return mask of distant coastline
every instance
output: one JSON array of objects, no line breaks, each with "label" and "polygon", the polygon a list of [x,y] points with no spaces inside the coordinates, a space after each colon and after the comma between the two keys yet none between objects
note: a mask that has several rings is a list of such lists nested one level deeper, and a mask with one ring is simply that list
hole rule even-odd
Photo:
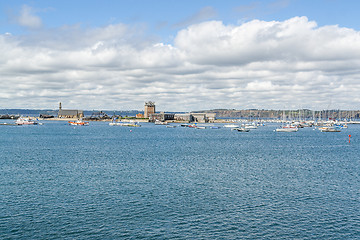
[{"label": "distant coastline", "polygon": [[[288,116],[294,118],[311,119],[309,118],[324,119],[360,119],[360,110],[338,110],[340,109],[332,110],[320,110],[313,111],[309,109],[278,110],[252,109],[237,110],[235,109],[215,109],[211,110],[190,111],[192,112],[203,113],[216,113],[216,118],[226,118],[249,119],[277,119],[282,118],[284,113]],[[0,116],[6,116],[4,115],[15,116],[24,116],[39,117],[40,115],[53,116],[53,120],[57,119],[58,110],[46,109],[41,110],[37,109],[0,109]],[[139,113],[143,114],[145,112],[142,110],[129,110],[125,111],[113,110],[101,110],[109,116],[120,116],[124,118],[131,117],[135,117]],[[89,117],[94,113],[100,110],[83,110],[85,117]],[[179,112],[166,112],[169,113],[181,113]]]}]

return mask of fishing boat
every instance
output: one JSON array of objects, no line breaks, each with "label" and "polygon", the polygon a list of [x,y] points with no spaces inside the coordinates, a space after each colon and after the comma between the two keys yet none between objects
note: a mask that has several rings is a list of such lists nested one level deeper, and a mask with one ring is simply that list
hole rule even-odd
[{"label": "fishing boat", "polygon": [[89,124],[89,122],[84,121],[81,119],[80,119],[76,121],[68,121],[69,124],[73,126],[88,126]]},{"label": "fishing boat", "polygon": [[38,122],[33,120],[29,118],[25,118],[22,117],[18,118],[15,122],[16,125],[37,125],[38,123]]}]

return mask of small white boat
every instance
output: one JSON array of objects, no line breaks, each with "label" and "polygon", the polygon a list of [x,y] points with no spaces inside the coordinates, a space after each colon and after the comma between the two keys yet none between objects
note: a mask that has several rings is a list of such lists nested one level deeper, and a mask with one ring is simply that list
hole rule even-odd
[{"label": "small white boat", "polygon": [[246,124],[245,123],[244,128],[249,129],[257,129],[257,126],[253,124]]},{"label": "small white boat", "polygon": [[20,125],[36,125],[39,123],[29,118],[25,118],[21,117],[19,118],[15,121],[15,124]]},{"label": "small white boat", "polygon": [[319,128],[321,132],[341,132],[340,128],[334,127],[330,126],[332,127],[325,127]]},{"label": "small white boat", "polygon": [[290,125],[287,125],[276,129],[275,131],[278,132],[297,132],[298,130],[298,128]]},{"label": "small white boat", "polygon": [[232,124],[226,124],[228,125],[224,125],[223,127],[228,128],[238,128],[239,126],[240,125]]}]

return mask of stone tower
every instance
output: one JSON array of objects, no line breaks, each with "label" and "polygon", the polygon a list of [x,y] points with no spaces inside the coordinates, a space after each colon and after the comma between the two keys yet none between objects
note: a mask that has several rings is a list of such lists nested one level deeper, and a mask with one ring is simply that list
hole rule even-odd
[{"label": "stone tower", "polygon": [[150,114],[154,114],[155,112],[155,103],[150,101],[149,102],[145,102],[144,113],[144,118],[149,118],[150,116]]}]

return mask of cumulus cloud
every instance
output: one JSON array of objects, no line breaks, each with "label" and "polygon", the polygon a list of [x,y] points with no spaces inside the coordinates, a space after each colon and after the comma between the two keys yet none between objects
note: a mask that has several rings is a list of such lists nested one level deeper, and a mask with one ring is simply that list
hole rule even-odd
[{"label": "cumulus cloud", "polygon": [[159,43],[145,37],[135,29],[123,24],[112,25],[93,29],[83,29],[77,26],[56,29],[58,37],[48,31],[24,36],[0,35],[0,49],[2,53],[0,60],[1,83],[0,108],[56,108],[59,101],[66,107],[88,109],[142,109],[145,101],[152,100],[156,102],[159,110],[172,111],[186,111],[216,108],[269,108],[274,109],[308,107],[314,109],[326,108],[331,100],[333,108],[359,109],[358,89],[360,89],[360,33],[354,30],[335,26],[318,27],[316,22],[310,21],[305,17],[295,17],[282,22],[274,21],[269,22],[256,20],[237,25],[226,25],[219,21],[208,21],[192,25],[179,31],[172,44]]},{"label": "cumulus cloud", "polygon": [[19,25],[30,28],[39,28],[42,26],[42,22],[40,17],[36,16],[34,10],[30,7],[26,5],[23,5],[19,15],[16,20]]}]

